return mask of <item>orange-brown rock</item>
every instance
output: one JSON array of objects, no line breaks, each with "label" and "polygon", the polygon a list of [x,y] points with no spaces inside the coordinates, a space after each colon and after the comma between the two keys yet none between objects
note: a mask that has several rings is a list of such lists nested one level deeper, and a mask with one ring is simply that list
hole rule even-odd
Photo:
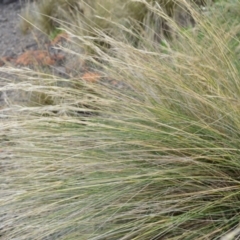
[{"label": "orange-brown rock", "polygon": [[26,66],[32,65],[43,66],[53,65],[57,62],[55,61],[63,60],[64,58],[64,56],[59,54],[60,55],[57,55],[51,56],[48,51],[40,50],[36,50],[34,51],[28,51],[19,56],[15,61],[16,66],[17,65]]},{"label": "orange-brown rock", "polygon": [[101,76],[99,74],[92,72],[86,72],[82,77],[83,80],[89,82],[94,83],[100,80]]}]

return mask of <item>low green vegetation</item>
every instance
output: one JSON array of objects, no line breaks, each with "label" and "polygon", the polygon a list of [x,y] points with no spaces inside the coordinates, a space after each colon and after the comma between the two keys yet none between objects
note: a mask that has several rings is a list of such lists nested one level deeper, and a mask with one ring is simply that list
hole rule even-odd
[{"label": "low green vegetation", "polygon": [[[0,217],[3,223],[0,234],[3,239],[42,239],[125,240],[168,239],[172,240],[213,239],[230,240],[236,239],[239,232],[240,187],[240,64],[238,59],[239,35],[239,20],[234,12],[225,11],[221,2],[209,7],[203,12],[186,2],[185,8],[190,12],[194,22],[194,27],[184,27],[178,24],[157,4],[140,1],[149,12],[146,16],[154,16],[157,20],[142,27],[141,34],[125,28],[124,24],[112,20],[111,24],[115,24],[116,28],[114,34],[110,34],[95,25],[91,29],[91,35],[83,35],[79,29],[82,19],[80,15],[75,16],[74,22],[62,22],[61,28],[70,34],[80,46],[86,46],[94,50],[87,60],[95,66],[102,78],[96,83],[83,82],[80,78],[64,79],[41,72],[6,68],[1,70],[17,75],[23,80],[19,83],[8,85],[17,90],[43,94],[52,100],[46,105],[29,106],[13,105],[0,111],[2,115],[8,117],[1,127],[4,137],[0,138],[4,146],[4,152],[11,153],[6,159],[1,159],[0,192]],[[171,30],[171,37],[157,39],[146,33],[152,24],[154,33],[159,19],[164,19]],[[233,10],[240,6],[238,1],[227,1]],[[108,47],[108,51],[95,43],[102,40]],[[66,87],[57,85],[59,81],[72,82]],[[129,33],[127,40],[115,34]],[[114,80],[121,87],[117,87],[107,80]],[[224,18],[230,14],[232,21]],[[137,45],[132,42],[137,37],[138,41]]]}]

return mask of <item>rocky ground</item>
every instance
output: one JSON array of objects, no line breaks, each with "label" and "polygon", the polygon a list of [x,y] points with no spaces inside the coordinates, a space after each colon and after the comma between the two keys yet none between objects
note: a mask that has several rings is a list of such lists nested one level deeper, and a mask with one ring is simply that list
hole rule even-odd
[{"label": "rocky ground", "polygon": [[37,47],[38,42],[36,42],[37,36],[35,36],[31,33],[24,35],[19,28],[21,19],[21,11],[25,6],[27,1],[23,1],[19,0],[8,4],[0,4],[0,57],[9,57],[11,58],[22,53],[27,50],[32,49]]},{"label": "rocky ground", "polygon": [[[52,42],[42,33],[38,31],[32,31],[26,34],[22,34],[20,26],[21,20],[21,13],[28,4],[34,4],[28,0],[0,0],[0,109],[6,105],[7,99],[13,97],[19,101],[21,100],[16,92],[10,91],[2,91],[1,88],[5,86],[7,82],[15,81],[17,77],[7,73],[6,67],[13,67],[17,68],[21,67],[46,66],[53,74],[57,74],[65,77],[69,77],[69,70],[72,66],[67,59],[65,54],[61,51],[56,51],[55,48],[58,43],[62,40],[66,41],[67,36],[58,36]],[[73,62],[77,63],[77,61],[69,61]]]},{"label": "rocky ground", "polygon": [[[15,81],[17,77],[7,73],[5,67],[12,66],[16,68],[27,67],[40,67],[44,66],[48,72],[58,76],[66,78],[79,76],[83,80],[94,82],[99,81],[100,77],[96,72],[85,65],[84,60],[80,55],[70,55],[56,48],[62,43],[65,47],[67,43],[67,48],[71,48],[73,52],[77,52],[81,51],[78,45],[77,49],[74,49],[74,45],[68,42],[69,37],[65,33],[60,34],[50,42],[49,38],[39,31],[32,31],[24,35],[21,31],[20,25],[21,21],[21,13],[27,5],[25,4],[35,4],[29,0],[0,0],[0,109],[10,102],[18,102],[26,99],[26,96],[22,96],[21,94],[11,91],[1,91],[1,88],[8,82]],[[113,81],[104,79],[104,84],[109,83],[115,87],[119,88],[123,88],[123,84]],[[3,1],[9,1],[12,3],[3,4]]]},{"label": "rocky ground", "polygon": [[[26,53],[26,52],[35,50],[39,48],[40,39],[45,41],[45,37],[43,36],[40,38],[36,34],[30,33],[24,35],[21,31],[20,27],[21,17],[21,13],[24,8],[29,1],[27,0],[0,0],[0,67],[3,67],[0,70],[0,88],[4,86],[7,80],[9,81],[16,78],[12,75],[7,74],[6,70],[3,70],[5,66],[17,65],[22,58],[22,54]],[[7,92],[0,91],[0,109],[6,103],[5,99]],[[12,92],[8,92],[9,95],[13,94]]]}]

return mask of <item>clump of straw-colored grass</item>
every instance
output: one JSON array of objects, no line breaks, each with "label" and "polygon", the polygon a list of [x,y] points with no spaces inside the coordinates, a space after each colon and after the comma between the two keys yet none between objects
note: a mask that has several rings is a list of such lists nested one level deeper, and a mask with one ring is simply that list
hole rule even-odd
[{"label": "clump of straw-colored grass", "polygon": [[[5,239],[129,239],[133,240],[160,239],[225,239],[236,239],[238,233],[240,188],[239,176],[240,170],[240,91],[239,64],[235,52],[237,27],[218,23],[213,15],[203,17],[190,8],[198,23],[195,29],[181,29],[157,7],[151,10],[168,20],[175,34],[171,42],[156,44],[149,38],[140,39],[139,49],[126,42],[117,40],[95,30],[111,47],[110,53],[103,52],[84,36],[75,36],[79,41],[89,45],[95,49],[102,64],[89,57],[96,64],[98,64],[103,80],[95,84],[81,82],[81,78],[66,80],[42,73],[11,69],[11,74],[15,74],[25,81],[6,86],[31,92],[43,93],[55,100],[49,105],[40,105],[27,106],[11,105],[1,111],[1,115],[7,118],[2,127],[5,158],[1,159],[0,192],[0,235]],[[121,89],[111,86],[106,79],[111,79],[124,84]],[[57,81],[70,81],[76,87],[62,87],[57,85]],[[234,38],[234,49],[232,44]]]}]

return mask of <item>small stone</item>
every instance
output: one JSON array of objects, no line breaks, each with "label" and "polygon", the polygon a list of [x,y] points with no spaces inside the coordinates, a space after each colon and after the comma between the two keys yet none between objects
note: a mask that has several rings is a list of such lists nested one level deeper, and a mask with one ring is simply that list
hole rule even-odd
[{"label": "small stone", "polygon": [[0,18],[0,23],[7,22],[7,18]]}]

